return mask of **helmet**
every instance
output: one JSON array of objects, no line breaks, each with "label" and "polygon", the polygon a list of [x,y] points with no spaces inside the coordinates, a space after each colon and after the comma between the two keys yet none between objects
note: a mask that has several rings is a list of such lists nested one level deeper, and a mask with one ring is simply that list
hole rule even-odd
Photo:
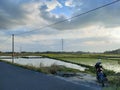
[{"label": "helmet", "polygon": [[100,65],[101,63],[102,62],[97,62],[96,65]]}]

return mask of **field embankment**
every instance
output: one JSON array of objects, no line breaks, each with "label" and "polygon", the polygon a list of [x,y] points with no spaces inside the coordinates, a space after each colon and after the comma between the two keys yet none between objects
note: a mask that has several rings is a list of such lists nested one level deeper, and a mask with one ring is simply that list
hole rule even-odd
[{"label": "field embankment", "polygon": [[[105,72],[109,80],[110,86],[113,85],[112,87],[112,89],[114,85],[116,89],[117,86],[117,89],[120,85],[120,55],[116,54],[86,54],[70,53],[43,53],[38,55],[37,53],[37,56],[40,56],[54,59],[63,61],[72,63],[83,66],[89,68],[84,71],[85,73],[89,73],[95,75],[95,71],[94,66],[95,64],[98,60],[99,59],[103,60],[101,61],[104,68],[105,68],[104,72]],[[28,66],[25,66],[25,68],[28,67],[26,68],[30,69],[46,73],[51,73],[53,74],[57,72],[58,71],[69,71],[73,72],[77,70],[73,70],[63,67],[59,67],[54,65],[50,67],[42,67],[38,69],[38,68]],[[105,90],[107,90],[106,88]]]},{"label": "field embankment", "polygon": [[[104,71],[106,74],[109,80],[110,87],[111,85],[112,87],[110,88],[113,88],[114,85],[114,89],[115,88],[119,88],[120,84],[120,55],[116,54],[68,54],[64,53],[66,54],[61,53],[57,54],[59,53],[56,54],[54,53],[51,53],[47,54],[41,54],[41,56],[55,59],[64,61],[69,62],[83,66],[88,67],[86,68],[90,68],[85,70],[87,71],[84,72],[89,73],[90,73],[95,75],[95,71],[94,67],[95,63],[99,60],[97,59],[101,59],[102,64],[105,69],[104,70]],[[105,90],[107,90],[106,88]],[[115,89],[117,90],[119,89]]]}]

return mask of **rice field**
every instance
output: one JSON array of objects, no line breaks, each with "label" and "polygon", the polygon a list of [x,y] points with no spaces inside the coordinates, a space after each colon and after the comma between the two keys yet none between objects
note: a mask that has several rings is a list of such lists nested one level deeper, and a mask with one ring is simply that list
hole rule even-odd
[{"label": "rice field", "polygon": [[105,69],[115,71],[117,74],[119,72],[120,74],[120,55],[108,54],[109,55],[105,54],[42,54],[42,56],[47,56],[48,57],[57,59],[62,60],[69,62],[75,63],[78,64],[82,64],[92,66],[96,65],[94,64],[99,61],[100,58],[102,63],[102,64]]}]

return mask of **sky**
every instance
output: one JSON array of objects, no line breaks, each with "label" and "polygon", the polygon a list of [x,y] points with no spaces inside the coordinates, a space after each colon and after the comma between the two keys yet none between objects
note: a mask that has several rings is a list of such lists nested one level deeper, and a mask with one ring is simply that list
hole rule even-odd
[{"label": "sky", "polygon": [[[115,1],[116,0],[0,0],[0,51],[11,51],[12,44],[11,43],[11,35],[15,33],[15,51],[41,51],[39,52],[46,51],[61,51],[62,49],[62,39],[63,41],[63,50],[66,51],[77,51],[96,52],[102,52],[106,51],[113,50],[120,48],[120,1],[109,6],[100,9],[80,16],[75,18],[70,18],[75,16],[88,11],[105,4]],[[67,21],[60,23],[56,24],[54,23],[62,21],[65,20]]]}]

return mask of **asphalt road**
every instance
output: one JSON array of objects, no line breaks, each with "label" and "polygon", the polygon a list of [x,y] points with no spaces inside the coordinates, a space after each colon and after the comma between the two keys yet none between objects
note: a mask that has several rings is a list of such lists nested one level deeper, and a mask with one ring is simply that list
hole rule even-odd
[{"label": "asphalt road", "polygon": [[20,67],[18,67],[2,62],[0,62],[0,90],[99,90],[91,87],[87,87],[83,85],[76,84],[71,82],[66,81],[51,75],[48,75],[41,73],[30,70],[24,69]]}]

